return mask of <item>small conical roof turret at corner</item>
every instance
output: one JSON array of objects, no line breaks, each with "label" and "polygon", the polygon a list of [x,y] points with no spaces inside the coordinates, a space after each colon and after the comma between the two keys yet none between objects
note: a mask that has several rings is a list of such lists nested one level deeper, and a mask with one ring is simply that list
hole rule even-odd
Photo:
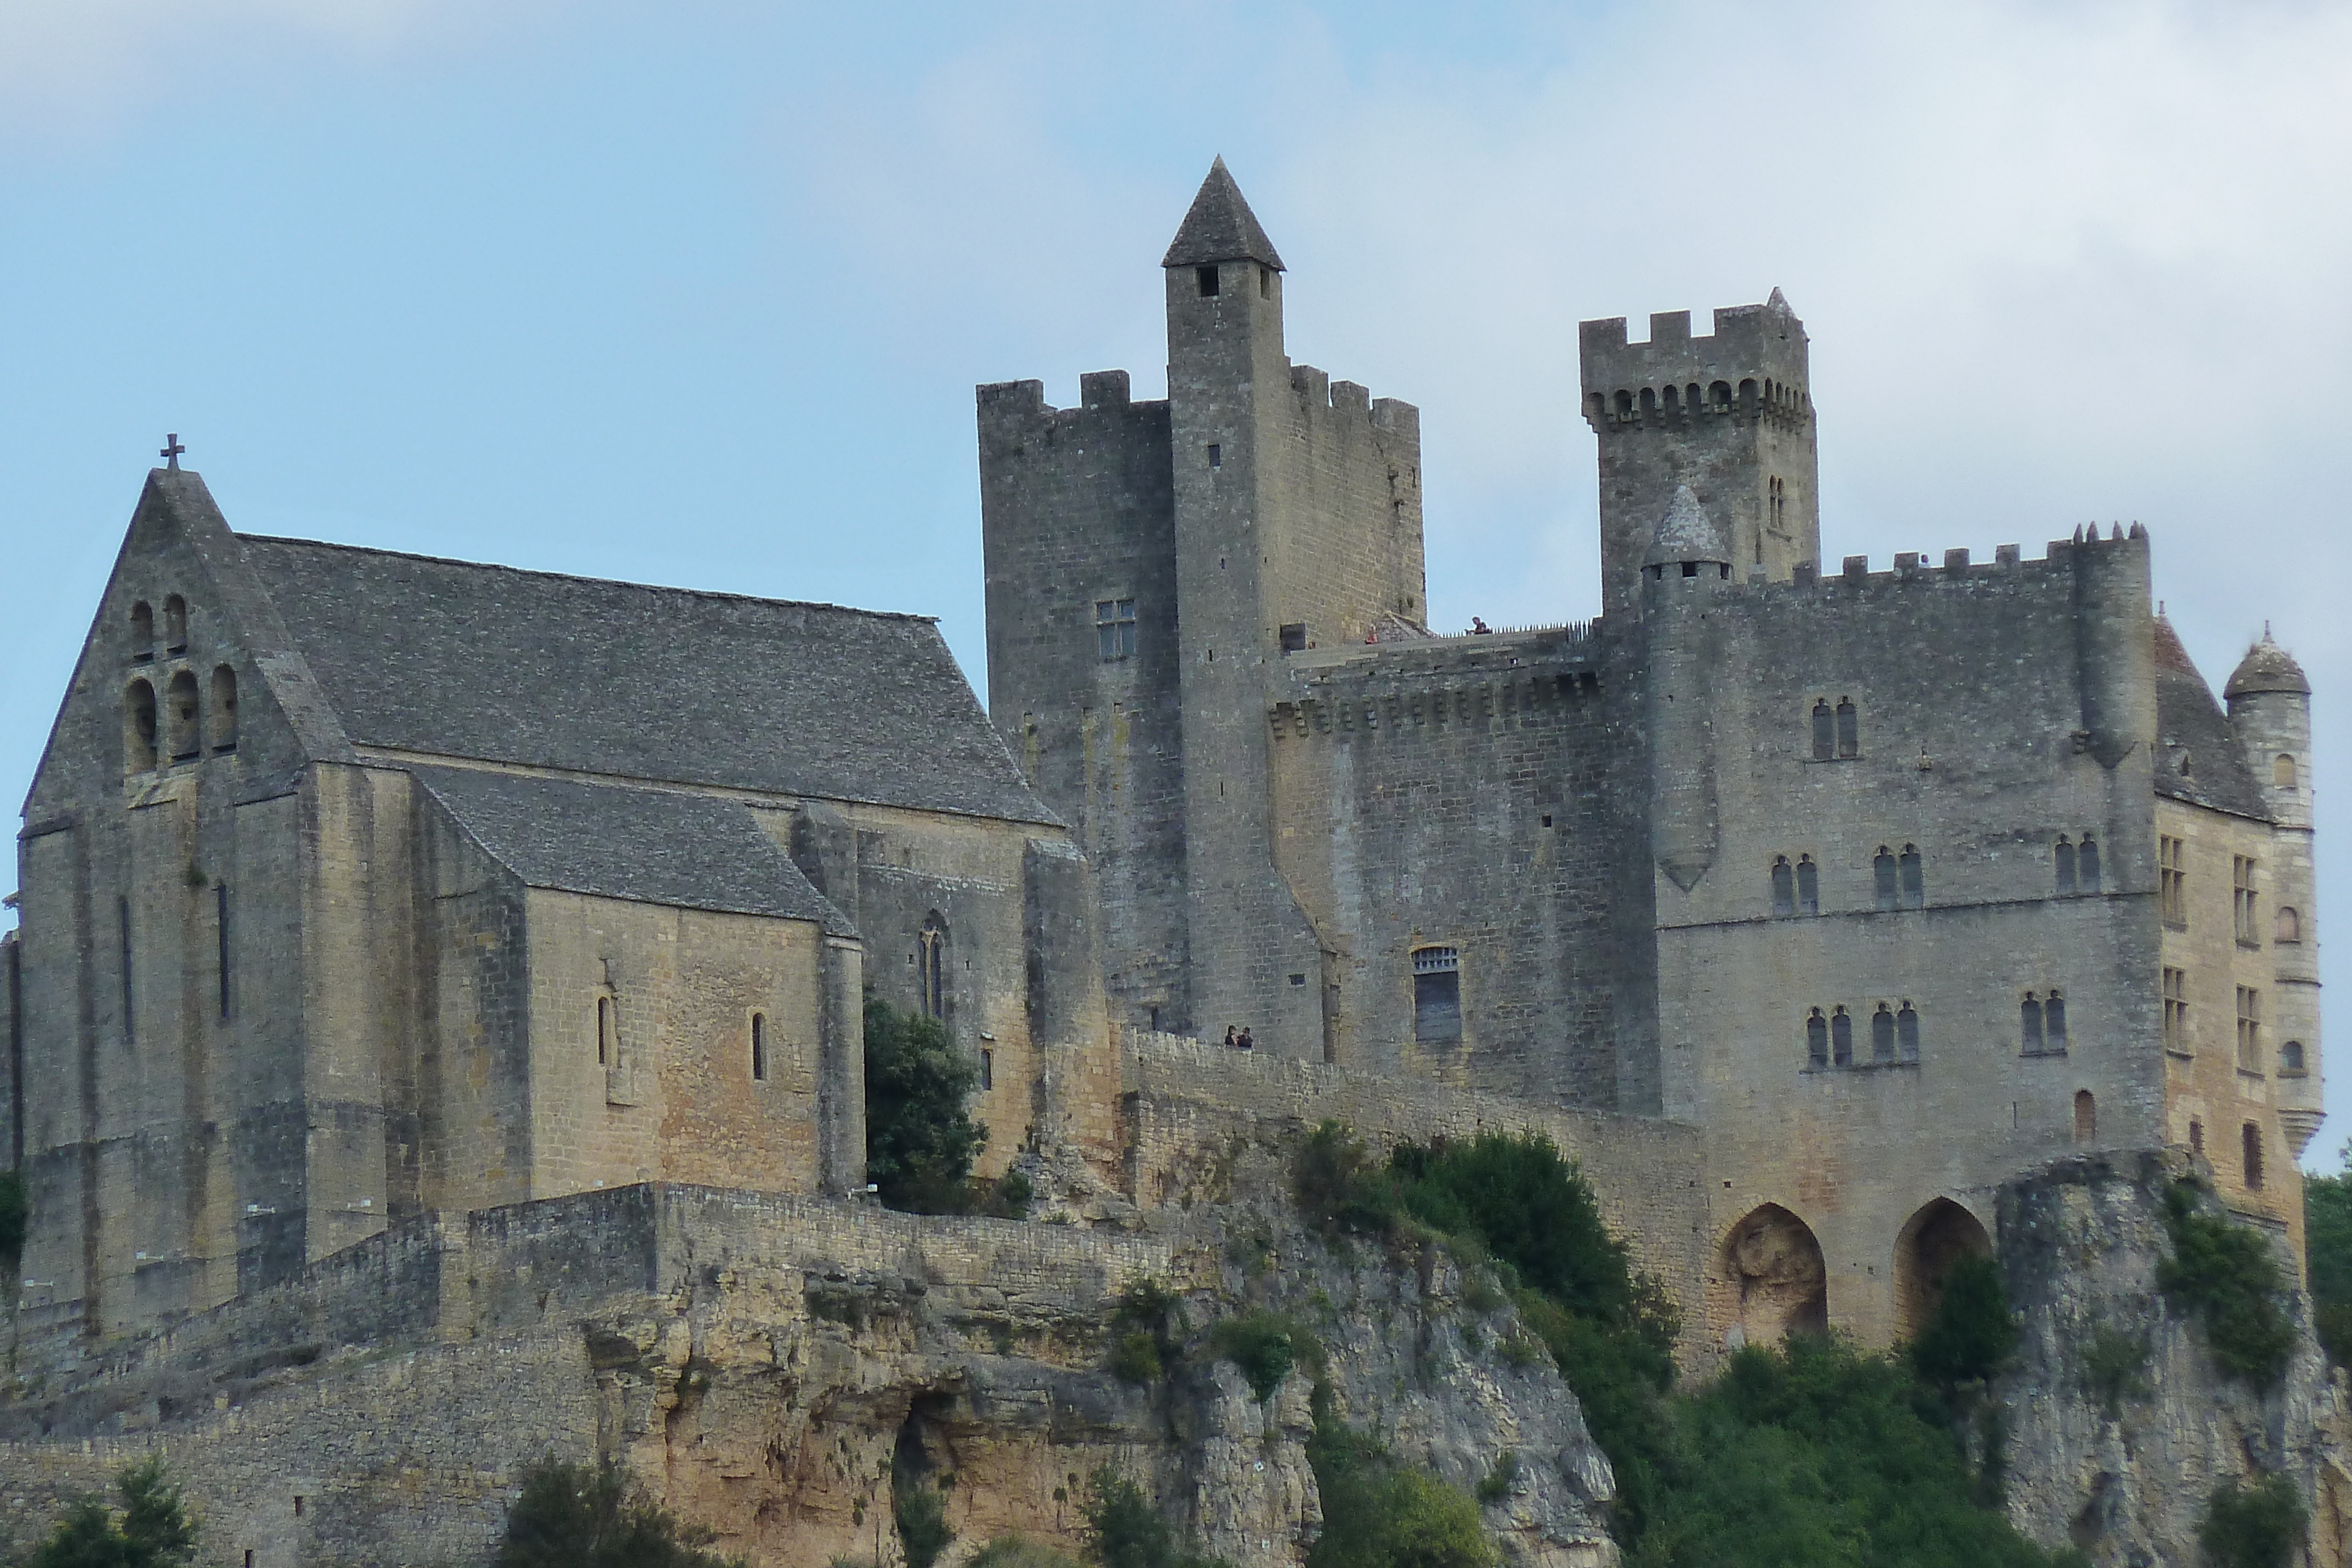
[{"label": "small conical roof turret at corner", "polygon": [[1793,310],[1780,287],[1775,285],[1764,305],[1766,308],[1781,314],[1793,315]]},{"label": "small conical roof turret at corner", "polygon": [[1731,556],[1719,529],[1704,510],[1690,486],[1679,486],[1673,501],[1656,527],[1643,566],[1701,562],[1727,565]]},{"label": "small conical roof turret at corner", "polygon": [[2229,699],[2257,693],[2287,693],[2309,695],[2312,687],[2296,660],[2273,641],[2266,624],[2263,637],[2252,646],[2227,682],[2224,695]]},{"label": "small conical roof turret at corner", "polygon": [[1254,260],[1278,271],[1286,269],[1220,156],[1215,159],[1162,262],[1164,268],[1234,260]]}]

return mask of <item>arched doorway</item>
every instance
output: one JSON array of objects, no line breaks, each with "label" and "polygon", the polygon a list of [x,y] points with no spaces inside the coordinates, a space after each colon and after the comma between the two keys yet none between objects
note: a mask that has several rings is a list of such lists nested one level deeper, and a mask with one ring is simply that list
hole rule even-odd
[{"label": "arched doorway", "polygon": [[1917,1210],[1897,1236],[1895,1262],[1895,1299],[1898,1339],[1911,1339],[1926,1325],[1940,1302],[1944,1281],[1954,1262],[1962,1256],[1990,1257],[1993,1249],[1983,1225],[1967,1209],[1948,1198],[1937,1197]]},{"label": "arched doorway", "polygon": [[1775,1344],[1790,1333],[1825,1333],[1827,1328],[1826,1270],[1822,1250],[1811,1229],[1793,1212],[1769,1203],[1750,1212],[1732,1228],[1723,1248],[1724,1276],[1736,1299],[1735,1343],[1752,1344]]}]

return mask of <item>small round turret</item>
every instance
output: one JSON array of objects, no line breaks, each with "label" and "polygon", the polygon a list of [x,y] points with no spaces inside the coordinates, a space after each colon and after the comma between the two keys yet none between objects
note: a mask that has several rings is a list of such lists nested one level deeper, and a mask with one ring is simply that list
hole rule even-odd
[{"label": "small round turret", "polygon": [[1656,527],[1643,559],[1644,568],[1652,578],[1668,577],[1670,568],[1680,568],[1679,576],[1700,577],[1702,565],[1714,565],[1718,578],[1727,578],[1732,556],[1720,530],[1703,509],[1689,485],[1679,486],[1671,505]]},{"label": "small round turret", "polygon": [[2273,641],[2267,627],[2261,640],[2253,644],[2231,676],[2225,687],[2225,699],[2234,706],[2240,697],[2255,694],[2284,693],[2308,695],[2312,690],[2298,663]]}]

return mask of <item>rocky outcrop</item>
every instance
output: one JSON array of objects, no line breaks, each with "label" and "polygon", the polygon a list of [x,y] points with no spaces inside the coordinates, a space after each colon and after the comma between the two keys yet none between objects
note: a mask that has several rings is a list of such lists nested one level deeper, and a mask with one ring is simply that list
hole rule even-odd
[{"label": "rocky outcrop", "polygon": [[[2086,1155],[2049,1166],[2001,1189],[1999,1230],[2002,1271],[2023,1331],[2019,1364],[1996,1391],[2007,1416],[2009,1511],[2021,1530],[2046,1544],[2080,1546],[2100,1568],[2189,1568],[2202,1562],[2196,1532],[2214,1488],[2225,1479],[2278,1471],[2293,1477],[2314,1507],[2311,1564],[2343,1563],[2352,1500],[2352,1428],[2344,1375],[2330,1372],[2309,1330],[2307,1301],[2296,1298],[2297,1342],[2283,1381],[2264,1390],[2222,1375],[2199,1322],[2170,1308],[2157,1285],[2158,1263],[2168,1251],[2162,1194],[2178,1178],[2197,1174],[2189,1155],[2175,1152]],[[2285,1278],[2298,1277],[2282,1236],[2275,1238]]]}]

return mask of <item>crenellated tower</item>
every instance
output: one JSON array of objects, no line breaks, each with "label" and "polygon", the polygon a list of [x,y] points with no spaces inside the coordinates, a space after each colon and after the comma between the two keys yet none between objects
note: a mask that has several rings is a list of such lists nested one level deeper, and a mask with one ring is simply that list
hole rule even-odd
[{"label": "crenellated tower", "polygon": [[1815,418],[1809,392],[1808,340],[1802,325],[1777,287],[1765,304],[1717,309],[1712,336],[1693,337],[1689,311],[1654,313],[1647,342],[1629,343],[1624,318],[1581,322],[1580,343],[1584,414],[1598,436],[1603,610],[1613,617],[1639,612],[1638,580],[1653,529],[1681,487],[1687,486],[1727,538],[1736,580],[1787,580],[1797,564],[1819,562],[1819,529]]}]

